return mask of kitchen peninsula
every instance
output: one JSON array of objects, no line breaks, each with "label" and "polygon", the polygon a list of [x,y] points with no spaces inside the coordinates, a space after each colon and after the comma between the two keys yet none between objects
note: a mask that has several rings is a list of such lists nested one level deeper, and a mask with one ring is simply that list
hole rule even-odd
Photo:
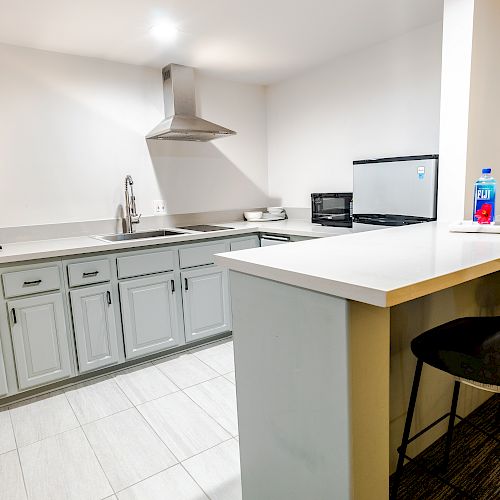
[{"label": "kitchen peninsula", "polygon": [[[303,242],[257,250],[253,249],[216,256],[217,264],[230,269],[243,495],[244,500],[303,499],[386,499],[388,495],[390,448],[390,417],[395,405],[404,408],[408,383],[395,381],[390,360],[394,350],[408,350],[409,340],[427,329],[460,316],[499,314],[500,240],[497,235],[449,233],[447,225],[428,223],[410,226]],[[427,393],[433,406],[449,405],[451,382],[432,373]]]}]

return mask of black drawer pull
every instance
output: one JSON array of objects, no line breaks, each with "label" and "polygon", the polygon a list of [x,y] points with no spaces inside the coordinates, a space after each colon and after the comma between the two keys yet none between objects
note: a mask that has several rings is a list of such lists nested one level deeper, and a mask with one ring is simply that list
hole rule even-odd
[{"label": "black drawer pull", "polygon": [[84,272],[82,275],[83,278],[96,277],[98,275],[99,271],[95,270],[97,271],[88,272]]},{"label": "black drawer pull", "polygon": [[189,288],[188,284],[188,280],[189,279],[185,278],[185,289],[187,292]]},{"label": "black drawer pull", "polygon": [[174,280],[171,280],[171,292],[174,293],[175,293],[175,284]]},{"label": "black drawer pull", "polygon": [[15,308],[12,308],[12,315],[14,324],[17,324],[17,317]]},{"label": "black drawer pull", "polygon": [[108,305],[111,305],[112,304],[111,293],[109,290],[106,292],[107,300]]},{"label": "black drawer pull", "polygon": [[37,286],[41,284],[42,282],[42,280],[40,279],[36,280],[30,281],[25,281],[23,284],[23,286]]}]

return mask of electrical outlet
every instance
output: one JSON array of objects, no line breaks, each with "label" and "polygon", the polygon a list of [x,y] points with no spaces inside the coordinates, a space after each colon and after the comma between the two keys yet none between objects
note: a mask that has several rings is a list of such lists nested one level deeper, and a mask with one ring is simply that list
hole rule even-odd
[{"label": "electrical outlet", "polygon": [[153,214],[156,215],[162,215],[166,214],[166,205],[164,200],[153,200],[152,207],[153,205]]}]

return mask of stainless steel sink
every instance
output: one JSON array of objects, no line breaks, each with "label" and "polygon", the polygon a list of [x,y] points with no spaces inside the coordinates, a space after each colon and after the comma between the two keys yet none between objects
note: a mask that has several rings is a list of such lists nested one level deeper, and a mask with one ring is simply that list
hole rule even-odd
[{"label": "stainless steel sink", "polygon": [[131,233],[104,235],[95,236],[96,239],[105,240],[103,241],[115,242],[133,240],[151,238],[162,237],[175,236],[180,235],[186,233],[184,231],[162,230],[153,230],[151,231],[142,231]]}]

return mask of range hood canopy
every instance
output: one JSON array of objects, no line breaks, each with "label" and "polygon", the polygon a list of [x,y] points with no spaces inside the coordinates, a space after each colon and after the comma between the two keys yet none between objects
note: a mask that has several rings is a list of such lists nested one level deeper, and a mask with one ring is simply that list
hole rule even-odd
[{"label": "range hood canopy", "polygon": [[194,70],[190,67],[174,64],[170,64],[162,69],[165,113],[166,118],[157,125],[145,138],[150,139],[206,142],[220,137],[224,137],[236,134],[234,131],[200,118],[196,116],[196,109],[194,83]]}]

